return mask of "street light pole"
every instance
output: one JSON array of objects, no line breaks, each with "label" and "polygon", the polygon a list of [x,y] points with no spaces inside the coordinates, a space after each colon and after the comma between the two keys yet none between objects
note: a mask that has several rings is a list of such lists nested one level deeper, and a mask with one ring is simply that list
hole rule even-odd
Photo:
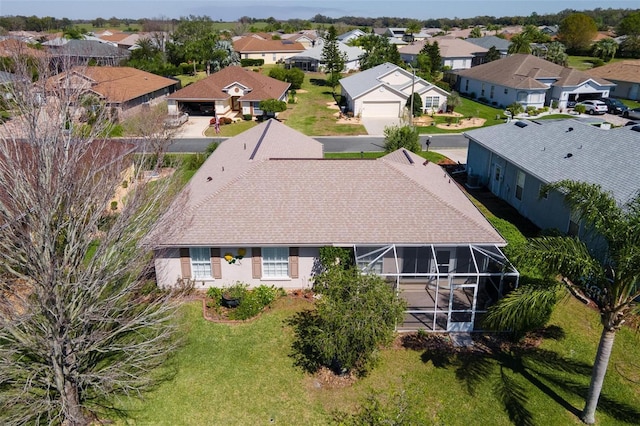
[{"label": "street light pole", "polygon": [[413,127],[413,117],[414,97],[415,76],[415,70],[412,65],[409,62],[408,64],[412,71],[412,84],[411,88],[410,105],[409,110],[410,122],[410,126]]}]

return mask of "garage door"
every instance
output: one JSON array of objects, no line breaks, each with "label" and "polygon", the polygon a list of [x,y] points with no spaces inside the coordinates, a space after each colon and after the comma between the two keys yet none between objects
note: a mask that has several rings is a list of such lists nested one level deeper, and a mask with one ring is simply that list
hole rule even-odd
[{"label": "garage door", "polygon": [[399,117],[400,109],[400,102],[363,102],[362,117]]}]

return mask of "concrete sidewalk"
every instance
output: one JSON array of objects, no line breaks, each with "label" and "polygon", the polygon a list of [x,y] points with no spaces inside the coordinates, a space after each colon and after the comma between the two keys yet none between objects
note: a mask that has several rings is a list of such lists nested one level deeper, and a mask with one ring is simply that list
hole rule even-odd
[{"label": "concrete sidewalk", "polygon": [[467,148],[451,148],[447,149],[433,149],[429,150],[443,155],[456,162],[463,164],[467,164]]}]

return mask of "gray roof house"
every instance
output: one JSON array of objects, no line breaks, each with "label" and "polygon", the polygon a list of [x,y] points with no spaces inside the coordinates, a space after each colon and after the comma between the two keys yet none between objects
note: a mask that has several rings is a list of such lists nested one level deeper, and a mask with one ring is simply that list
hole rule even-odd
[{"label": "gray roof house", "polygon": [[505,107],[515,102],[521,103],[524,107],[532,106],[538,108],[549,106],[555,101],[560,108],[565,108],[572,102],[581,100],[608,97],[611,89],[616,85],[608,80],[597,77],[593,77],[584,72],[562,66],[529,54],[516,54],[465,70],[458,71],[456,86],[460,93],[481,98],[498,106]]},{"label": "gray roof house", "polygon": [[564,203],[562,193],[553,192],[541,197],[541,185],[567,179],[597,184],[610,193],[622,204],[640,190],[640,149],[640,126],[603,129],[578,120],[567,120],[513,121],[505,124],[472,130],[464,134],[469,140],[467,164],[468,180],[470,184],[486,186],[493,194],[505,200],[541,229],[554,229],[571,234],[576,234],[583,231],[581,225]]},{"label": "gray roof house", "polygon": [[[289,68],[293,67],[302,69],[304,71],[311,71],[316,72],[322,70],[322,55],[324,46],[323,43],[317,43],[315,47],[306,50],[300,53],[285,59],[285,66]],[[350,46],[342,42],[338,42],[338,47],[339,51],[345,54],[346,58],[344,71],[354,71],[359,69],[359,57],[365,52],[360,47]]]},{"label": "gray roof house", "polygon": [[130,54],[128,50],[117,47],[110,43],[94,40],[70,40],[66,43],[58,46],[50,46],[49,51],[52,57],[63,58],[70,61],[72,65],[78,65],[86,63],[88,61],[95,61],[95,65],[106,65],[115,66],[119,65],[121,61],[128,58]]},{"label": "gray roof house", "polygon": [[509,47],[511,43],[510,41],[496,36],[491,35],[478,38],[467,38],[465,41],[476,45],[488,50],[493,47],[501,54],[501,58],[507,56]]},{"label": "gray roof house", "polygon": [[320,248],[328,245],[352,249],[358,266],[365,272],[381,275],[410,303],[401,330],[470,331],[479,329],[477,316],[517,283],[518,274],[501,252],[506,242],[441,167],[403,149],[374,160],[323,160],[323,145],[275,120],[269,120],[226,141],[208,158],[156,225],[147,240],[155,249],[155,265],[158,284],[163,287],[172,286],[181,280],[192,280],[197,288],[222,287],[241,281],[252,287],[264,284],[291,289],[311,287]]},{"label": "gray roof house", "polygon": [[360,29],[354,29],[347,32],[337,36],[338,41],[342,42],[343,43],[348,43],[356,39],[365,35],[367,35],[368,34]]},{"label": "gray roof house", "polygon": [[406,103],[413,92],[418,93],[422,100],[423,110],[427,113],[446,109],[446,103],[448,92],[396,65],[389,63],[385,63],[380,65],[352,75],[340,80],[342,95],[346,100],[346,108],[357,116],[364,117],[402,117]]}]

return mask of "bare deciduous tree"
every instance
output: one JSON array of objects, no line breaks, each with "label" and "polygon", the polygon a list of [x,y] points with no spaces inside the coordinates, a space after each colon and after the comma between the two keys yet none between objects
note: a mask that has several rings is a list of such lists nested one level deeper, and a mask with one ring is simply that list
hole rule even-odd
[{"label": "bare deciduous tree", "polygon": [[[51,76],[47,60],[26,62],[16,58],[12,63],[12,70],[23,77],[10,87],[12,119],[0,132],[0,424],[44,423],[49,424],[82,425],[117,412],[115,396],[138,395],[154,382],[154,368],[160,365],[175,347],[173,314],[176,308],[167,292],[146,291],[152,258],[140,242],[161,211],[164,182],[151,185],[139,176],[135,144],[104,139],[109,123],[102,112],[93,125],[78,123],[77,101],[87,89],[86,82],[70,73]],[[122,184],[123,176],[132,181],[115,214],[107,209]],[[30,81],[33,74],[39,77],[35,84]]]}]

